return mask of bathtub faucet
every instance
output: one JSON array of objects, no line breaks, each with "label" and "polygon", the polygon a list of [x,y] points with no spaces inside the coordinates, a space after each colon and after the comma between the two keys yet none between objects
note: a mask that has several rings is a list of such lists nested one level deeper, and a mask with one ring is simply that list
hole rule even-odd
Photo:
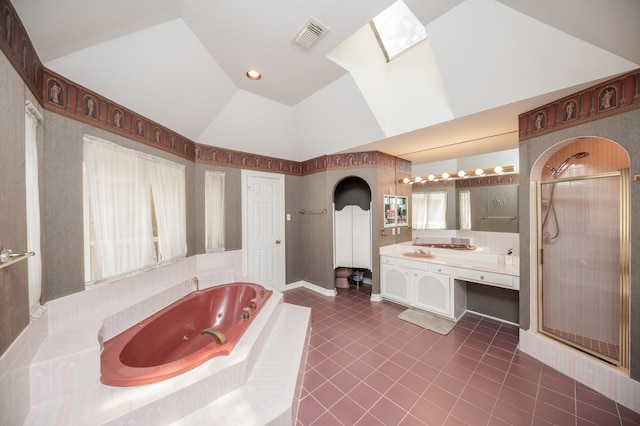
[{"label": "bathtub faucet", "polygon": [[200,291],[199,286],[199,281],[197,277],[193,277],[193,279],[192,280],[196,287],[196,292],[199,292]]},{"label": "bathtub faucet", "polygon": [[248,307],[244,307],[243,310],[241,317],[244,319],[248,319],[250,316],[250,308]]},{"label": "bathtub faucet", "polygon": [[217,330],[212,328],[208,328],[201,331],[200,332],[201,335],[207,334],[212,336],[216,342],[217,343],[221,345],[226,343],[227,340],[225,335],[219,330]]}]

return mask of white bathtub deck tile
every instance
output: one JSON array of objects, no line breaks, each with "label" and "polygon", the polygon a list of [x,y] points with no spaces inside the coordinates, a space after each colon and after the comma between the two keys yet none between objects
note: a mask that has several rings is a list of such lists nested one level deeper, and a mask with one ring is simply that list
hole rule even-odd
[{"label": "white bathtub deck tile", "polygon": [[92,348],[99,347],[98,336],[98,332],[103,323],[98,317],[94,319],[86,320],[68,327],[64,329],[50,334],[44,339],[33,360],[32,363],[44,362],[76,353]]},{"label": "white bathtub deck tile", "polygon": [[197,411],[173,423],[172,426],[186,426],[208,424],[257,426],[256,425],[274,424],[293,425],[293,404],[297,403],[299,395],[295,395],[299,376],[310,326],[310,309],[294,305],[284,304],[269,339],[256,363],[255,367],[245,386],[214,401]]}]

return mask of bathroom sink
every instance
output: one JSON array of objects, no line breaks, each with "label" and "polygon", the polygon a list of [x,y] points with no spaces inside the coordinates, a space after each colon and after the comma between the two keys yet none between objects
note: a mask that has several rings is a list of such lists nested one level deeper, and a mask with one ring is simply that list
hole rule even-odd
[{"label": "bathroom sink", "polygon": [[422,251],[416,251],[414,252],[407,252],[403,253],[404,256],[418,258],[435,258],[435,256],[434,255],[430,253],[426,253]]}]

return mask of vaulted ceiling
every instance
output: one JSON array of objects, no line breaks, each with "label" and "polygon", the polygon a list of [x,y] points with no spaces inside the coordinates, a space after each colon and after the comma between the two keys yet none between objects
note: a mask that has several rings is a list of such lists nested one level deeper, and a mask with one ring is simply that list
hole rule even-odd
[{"label": "vaulted ceiling", "polygon": [[[208,0],[64,0],[16,0],[12,1],[44,65],[51,70],[161,124],[197,142],[242,151],[300,161],[337,152],[375,149],[410,160],[415,164],[515,148],[519,114],[640,66],[640,0],[404,0],[425,27],[429,39],[387,64],[368,22],[395,0],[348,2],[341,0],[218,1]],[[328,27],[324,36],[309,50],[291,42],[311,17]],[[245,78],[247,69],[256,67],[264,77],[256,82]]]}]

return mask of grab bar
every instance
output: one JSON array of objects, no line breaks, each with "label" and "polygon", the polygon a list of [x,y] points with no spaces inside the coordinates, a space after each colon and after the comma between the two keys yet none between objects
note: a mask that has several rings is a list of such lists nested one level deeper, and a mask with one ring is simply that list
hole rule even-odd
[{"label": "grab bar", "polygon": [[304,215],[305,214],[325,214],[327,213],[327,209],[325,209],[318,211],[307,211],[304,209],[303,209],[299,211],[299,213]]},{"label": "grab bar", "polygon": [[18,262],[31,256],[35,256],[35,252],[17,253],[13,253],[12,250],[4,248],[0,253],[0,269],[1,269],[10,265]]},{"label": "grab bar", "polygon": [[514,220],[518,217],[512,216],[484,216],[483,219],[501,219]]}]

